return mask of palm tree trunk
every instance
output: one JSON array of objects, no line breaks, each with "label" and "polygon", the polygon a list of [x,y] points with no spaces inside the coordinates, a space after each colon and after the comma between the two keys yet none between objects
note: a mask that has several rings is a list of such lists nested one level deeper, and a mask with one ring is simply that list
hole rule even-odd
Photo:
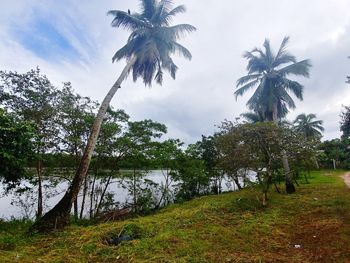
[{"label": "palm tree trunk", "polygon": [[112,99],[115,94],[120,87],[122,82],[127,76],[130,70],[136,61],[136,57],[134,55],[128,62],[120,76],[109,91],[103,101],[100,107],[91,130],[91,132],[81,160],[73,181],[65,194],[58,204],[35,223],[30,230],[33,232],[48,232],[58,228],[62,228],[69,224],[69,218],[72,205],[78,194],[82,183],[86,176],[88,171],[91,159],[97,140],[104,117]]},{"label": "palm tree trunk", "polygon": [[[291,173],[289,164],[287,154],[285,150],[282,150],[282,161],[284,172],[285,180],[286,192],[289,194],[291,194],[295,192],[296,190],[291,177]],[[275,105],[273,107],[272,118],[273,116],[273,122],[274,122],[278,125],[277,105],[277,103],[276,102]]]},{"label": "palm tree trunk", "polygon": [[283,150],[282,153],[282,161],[284,169],[285,177],[286,192],[289,194],[291,194],[295,192],[296,190],[291,177],[291,173],[288,160],[287,154],[285,150]]}]

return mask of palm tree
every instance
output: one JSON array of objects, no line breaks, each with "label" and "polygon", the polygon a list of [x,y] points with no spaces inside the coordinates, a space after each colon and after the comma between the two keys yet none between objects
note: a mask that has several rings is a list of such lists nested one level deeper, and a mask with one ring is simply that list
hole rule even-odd
[{"label": "palm tree", "polygon": [[180,24],[171,26],[172,19],[178,14],[186,11],[185,6],[181,5],[174,8],[171,0],[140,0],[141,4],[141,13],[133,13],[116,10],[109,11],[108,15],[113,15],[112,26],[127,29],[131,32],[126,44],[116,52],[112,59],[113,62],[126,59],[127,63],[120,76],[109,91],[103,101],[100,107],[91,130],[91,133],[80,163],[72,183],[64,196],[56,206],[47,213],[33,226],[32,230],[37,231],[49,231],[55,228],[63,227],[69,223],[69,218],[72,202],[76,199],[83,181],[87,174],[90,162],[100,130],[101,125],[110,103],[117,90],[121,88],[122,81],[132,72],[133,80],[142,79],[145,84],[150,86],[153,80],[162,85],[164,70],[168,71],[173,79],[175,79],[177,68],[171,57],[174,53],[178,53],[186,58],[190,60],[192,56],[189,50],[177,42],[184,34],[192,32],[197,29],[190,24]]},{"label": "palm tree", "polygon": [[309,115],[303,114],[299,114],[296,118],[294,122],[295,128],[297,131],[305,135],[306,138],[318,138],[322,137],[322,133],[325,129],[322,127],[323,121],[321,120],[316,120],[316,117],[317,118],[315,114],[307,114]]},{"label": "palm tree", "polygon": [[[303,86],[298,82],[287,78],[291,75],[309,77],[309,70],[311,65],[309,60],[304,60],[297,62],[296,58],[288,52],[286,48],[290,37],[285,37],[282,42],[278,51],[276,54],[272,51],[269,40],[267,38],[263,44],[264,50],[255,48],[251,51],[247,51],[244,56],[248,61],[247,70],[249,74],[238,79],[237,84],[237,89],[235,92],[236,97],[241,96],[251,89],[255,89],[254,93],[247,103],[248,108],[253,111],[264,115],[267,121],[272,121],[278,124],[279,120],[286,116],[290,109],[296,108],[294,101],[289,92],[299,99],[303,100]],[[290,170],[286,153],[283,151],[283,156],[282,161],[285,172],[286,186],[287,193],[292,193],[296,191],[290,176]]]},{"label": "palm tree", "polygon": [[280,47],[276,55],[272,51],[269,40],[267,38],[263,44],[264,50],[256,48],[251,51],[246,52],[244,56],[248,61],[248,75],[238,79],[237,84],[238,89],[235,92],[236,97],[241,96],[251,89],[255,89],[253,96],[248,100],[247,105],[250,109],[256,112],[264,112],[267,120],[277,122],[277,120],[283,117],[288,113],[289,109],[295,109],[295,103],[289,93],[290,92],[302,101],[303,87],[299,82],[288,79],[290,75],[309,77],[309,69],[311,65],[309,60],[304,60],[297,62],[294,56],[287,52],[286,48],[290,37],[285,37],[282,42]]}]

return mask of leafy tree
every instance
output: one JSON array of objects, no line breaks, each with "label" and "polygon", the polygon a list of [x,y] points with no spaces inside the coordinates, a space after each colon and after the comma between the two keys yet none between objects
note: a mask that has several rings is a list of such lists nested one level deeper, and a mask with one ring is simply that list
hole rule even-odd
[{"label": "leafy tree", "polygon": [[[240,169],[245,169],[253,171],[256,173],[257,181],[261,188],[263,193],[262,204],[267,205],[267,194],[270,186],[274,181],[279,172],[281,155],[283,144],[283,129],[272,123],[264,122],[266,123],[249,124],[245,124],[234,126],[227,132],[221,135],[220,147],[222,151],[222,162],[227,171],[236,172]],[[235,163],[232,165],[229,164],[230,161]]]},{"label": "leafy tree", "polygon": [[[310,164],[315,154],[315,145],[310,143],[306,138],[290,129],[279,126],[271,122],[261,122],[254,124],[234,124],[225,122],[222,126],[217,142],[220,153],[220,165],[227,173],[235,176],[236,180],[240,179],[244,180],[248,179],[244,171],[254,171],[256,174],[257,182],[261,188],[263,193],[262,203],[266,206],[267,200],[267,194],[271,185],[275,184],[277,190],[279,191],[276,184],[280,180],[281,174],[281,165],[280,160],[284,151],[288,153],[288,157],[294,172],[300,172],[300,168],[305,167]],[[244,173],[239,173],[242,169]]]},{"label": "leafy tree", "polygon": [[300,178],[300,175],[303,174],[306,181],[308,184],[308,180],[306,174],[309,174],[311,170],[317,168],[318,170],[319,166],[317,159],[318,155],[319,155],[318,151],[320,143],[319,138],[315,137],[310,137],[308,138],[293,129],[285,129],[285,140],[287,145],[288,151],[288,157],[290,161],[290,165],[293,172],[294,178],[295,180]]},{"label": "leafy tree", "polygon": [[350,144],[348,139],[332,139],[334,140],[326,141],[322,142],[319,147],[321,152],[320,157],[320,162],[322,167],[333,169],[333,161],[335,161],[336,167],[345,169],[349,169],[350,167],[350,149],[349,144]]},{"label": "leafy tree", "polygon": [[216,143],[219,153],[219,161],[218,165],[227,175],[231,179],[232,179],[239,189],[242,189],[241,180],[246,181],[246,168],[249,167],[249,154],[250,154],[241,142],[242,139],[236,131],[239,126],[237,123],[236,125],[229,121],[223,121],[220,127],[220,131],[217,135]]},{"label": "leafy tree", "polygon": [[180,140],[176,139],[169,139],[162,142],[157,143],[154,150],[151,154],[153,159],[153,163],[154,167],[159,167],[161,170],[164,177],[164,182],[161,183],[160,186],[161,195],[158,202],[157,207],[165,206],[174,200],[173,191],[171,190],[171,186],[174,180],[174,175],[178,170],[181,165],[179,162],[179,157],[183,154],[181,148],[183,144]]},{"label": "leafy tree", "polygon": [[36,169],[38,181],[38,202],[37,217],[41,217],[43,210],[42,180],[44,169],[45,154],[56,149],[58,141],[57,110],[57,106],[58,102],[57,98],[58,93],[46,76],[41,74],[39,67],[23,74],[15,72],[11,72],[0,71],[0,85],[2,88],[5,99],[2,102],[6,107],[23,121],[32,121],[34,130],[34,154],[36,162]]},{"label": "leafy tree", "polygon": [[[59,149],[61,153],[69,154],[72,158],[74,165],[67,165],[70,167],[74,167],[76,171],[79,164],[80,159],[85,146],[85,141],[87,140],[94,117],[93,110],[97,107],[96,103],[91,101],[90,98],[80,96],[79,94],[75,94],[71,86],[71,83],[64,83],[63,90],[59,92],[58,118],[57,119],[60,130],[60,138]],[[84,179],[84,188],[80,216],[82,219],[85,200],[88,180]],[[74,214],[76,220],[78,217],[78,204],[76,199],[74,203]],[[66,171],[70,173],[70,170]]]},{"label": "leafy tree", "polygon": [[296,131],[300,132],[301,133],[307,138],[320,138],[322,137],[322,133],[324,130],[323,126],[322,128],[323,121],[319,120],[316,120],[316,115],[314,114],[307,114],[309,115],[303,114],[301,114],[296,117],[294,123]]},{"label": "leafy tree", "polygon": [[108,14],[113,16],[112,26],[117,27],[122,27],[131,31],[127,44],[115,53],[112,60],[116,61],[126,58],[127,64],[118,79],[107,94],[99,109],[93,125],[91,131],[87,144],[74,180],[65,195],[58,204],[39,221],[31,229],[41,231],[51,230],[57,227],[62,227],[68,224],[70,210],[73,202],[77,197],[81,185],[88,172],[91,157],[93,153],[103,119],[110,103],[114,95],[121,86],[122,81],[127,77],[128,73],[132,71],[134,81],[141,77],[146,85],[151,85],[153,78],[160,84],[163,82],[163,69],[169,71],[172,77],[175,78],[177,67],[172,60],[171,55],[176,52],[180,53],[186,58],[191,59],[191,53],[183,46],[177,42],[183,33],[195,31],[195,27],[187,24],[182,24],[170,26],[172,18],[177,14],[185,12],[185,6],[172,7],[172,2],[168,0],[141,0],[141,13],[133,13],[116,10],[109,11]]},{"label": "leafy tree", "polygon": [[89,134],[90,127],[93,120],[93,110],[97,107],[96,103],[92,101],[87,97],[83,97],[78,94],[75,94],[70,82],[64,84],[63,90],[59,92],[58,118],[58,122],[60,130],[60,143],[59,148],[60,152],[65,152],[75,157],[77,166],[79,163],[80,157],[84,149],[85,143]]},{"label": "leafy tree", "polygon": [[10,188],[14,187],[23,178],[27,175],[26,169],[27,161],[32,153],[32,138],[33,140],[32,126],[30,123],[17,120],[2,109],[0,109],[0,177],[8,186]]},{"label": "leafy tree", "polygon": [[[105,197],[108,197],[107,189],[112,182],[113,177],[119,174],[120,162],[125,155],[127,155],[127,150],[124,145],[120,143],[120,139],[126,131],[128,126],[129,116],[122,110],[114,110],[109,108],[103,122],[92,160],[91,169],[94,175],[90,194],[90,216],[91,218],[97,215],[105,202]],[[100,185],[97,184],[97,178],[101,179]],[[100,197],[98,197],[98,189],[101,189],[100,193]],[[93,209],[94,200],[95,200],[96,205]],[[84,190],[83,196],[87,193]],[[84,182],[87,182],[87,176]],[[83,189],[86,189],[85,185]]]},{"label": "leafy tree", "polygon": [[[235,92],[236,97],[241,96],[251,89],[255,89],[254,93],[247,103],[248,108],[261,115],[265,116],[266,120],[276,122],[286,116],[290,108],[294,110],[295,106],[294,101],[288,92],[294,94],[298,99],[302,100],[303,86],[298,82],[287,78],[291,75],[308,77],[311,65],[309,60],[304,60],[297,62],[296,58],[288,52],[286,48],[289,38],[285,36],[278,51],[275,55],[272,50],[268,39],[263,43],[264,50],[256,48],[251,51],[246,52],[244,56],[248,61],[248,75],[240,78],[237,82],[238,89]],[[290,170],[286,153],[283,153],[282,160],[285,169],[286,187],[287,194],[295,192],[295,188],[290,177]]]},{"label": "leafy tree", "polygon": [[[107,172],[101,170],[101,174],[106,177],[106,181],[98,203],[94,213],[96,215],[100,212],[105,194],[112,179],[117,175],[122,178],[124,186],[129,185],[133,185],[136,187],[145,174],[138,172],[148,167],[151,162],[152,154],[153,150],[157,143],[155,140],[160,138],[166,131],[166,126],[151,120],[135,121],[136,122],[129,121],[129,117],[125,112],[120,110],[116,111],[110,109],[102,126],[101,133],[95,151],[95,155],[93,163],[93,168],[95,173],[94,182],[100,168],[106,168],[106,160],[108,160],[108,167],[111,169]],[[135,212],[139,212],[137,190],[129,190],[133,193],[133,205]],[[119,173],[120,167],[129,168],[133,170],[132,175],[125,177]]]},{"label": "leafy tree", "polygon": [[202,195],[210,193],[210,179],[206,172],[206,167],[204,161],[200,158],[199,154],[198,145],[194,144],[189,145],[185,152],[177,156],[177,161],[181,164],[173,175],[174,180],[177,184],[175,186],[175,202],[181,202],[185,200],[189,200]]},{"label": "leafy tree", "polygon": [[218,167],[219,161],[219,151],[217,147],[216,140],[215,136],[202,136],[202,140],[196,143],[198,157],[204,162],[206,170],[207,177],[213,182],[212,188],[214,193],[219,194],[222,190],[222,181],[224,177],[223,171]]}]

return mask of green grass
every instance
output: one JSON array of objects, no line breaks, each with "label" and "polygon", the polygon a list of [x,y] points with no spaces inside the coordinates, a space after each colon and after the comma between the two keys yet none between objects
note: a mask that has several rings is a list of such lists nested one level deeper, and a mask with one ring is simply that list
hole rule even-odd
[{"label": "green grass", "polygon": [[[256,189],[246,189],[242,191],[215,196],[204,197],[181,204],[172,205],[151,216],[137,218],[121,222],[109,223],[92,226],[72,226],[63,231],[44,236],[26,237],[25,232],[28,227],[24,222],[0,222],[0,262],[346,262],[350,257],[350,190],[346,188],[340,176],[344,172],[313,172],[309,179],[311,184],[301,184],[294,195],[279,194],[271,190],[268,207],[263,208],[257,200],[261,193]],[[133,236],[135,240],[115,246],[108,245],[108,240],[121,232]],[[300,248],[294,247],[301,244]]]}]

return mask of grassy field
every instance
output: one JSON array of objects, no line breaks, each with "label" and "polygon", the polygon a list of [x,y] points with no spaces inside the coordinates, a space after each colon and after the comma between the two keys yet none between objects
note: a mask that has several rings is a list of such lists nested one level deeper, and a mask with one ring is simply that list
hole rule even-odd
[{"label": "grassy field", "polygon": [[[271,191],[268,207],[262,208],[256,198],[260,193],[256,190],[246,189],[240,192],[229,193],[218,196],[203,197],[183,204],[172,205],[151,216],[138,218],[122,222],[109,223],[86,227],[78,226],[71,226],[64,231],[45,236],[26,237],[25,232],[28,225],[18,222],[0,223],[0,262],[328,262],[350,262],[350,189],[346,188],[340,176],[343,172],[315,172],[311,174],[310,184],[301,184],[296,194],[291,195],[279,194]],[[121,232],[125,233],[136,238],[132,241],[123,243],[118,246],[110,246],[107,241],[116,236]]]}]

